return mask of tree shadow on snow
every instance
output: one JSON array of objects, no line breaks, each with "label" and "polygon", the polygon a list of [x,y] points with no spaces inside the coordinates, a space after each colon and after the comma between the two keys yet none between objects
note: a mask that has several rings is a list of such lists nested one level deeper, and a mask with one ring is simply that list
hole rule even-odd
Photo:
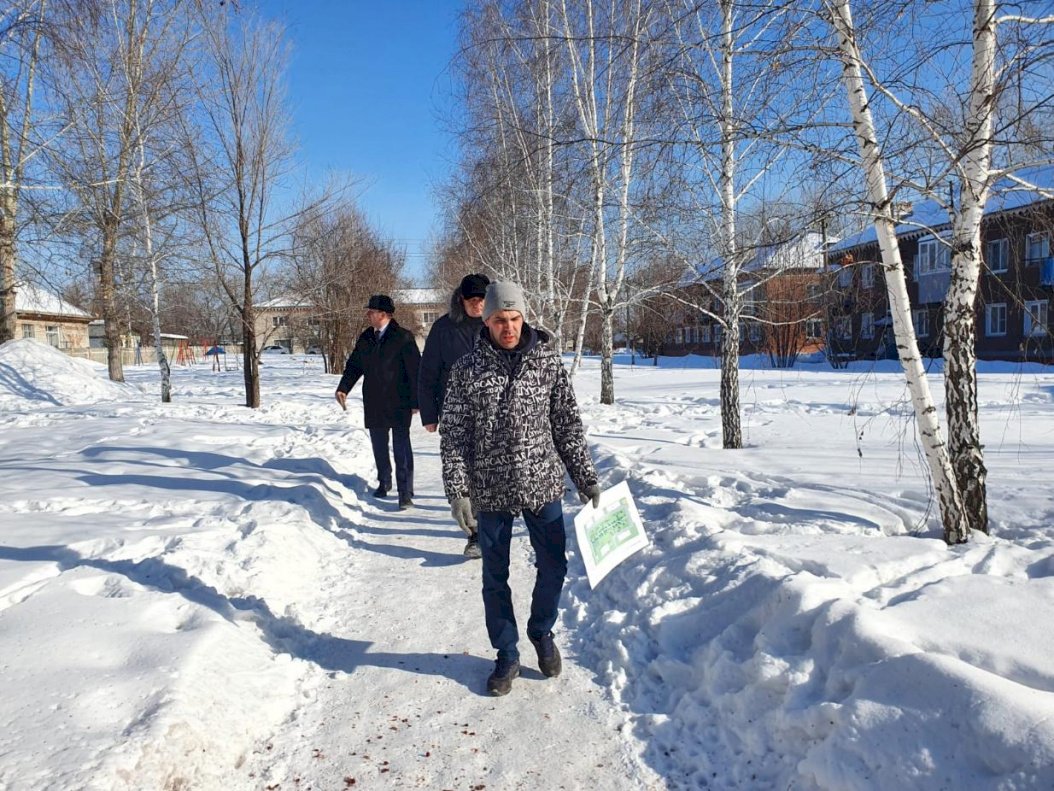
[{"label": "tree shadow on snow", "polygon": [[21,548],[0,545],[0,560],[55,563],[61,572],[83,567],[120,575],[141,586],[158,592],[176,594],[193,603],[212,610],[231,623],[249,622],[255,625],[270,648],[276,653],[284,653],[314,664],[328,671],[351,673],[361,667],[375,667],[449,678],[482,696],[486,694],[480,682],[491,668],[492,660],[466,654],[448,653],[399,653],[369,650],[375,643],[315,632],[291,618],[274,614],[265,600],[253,595],[228,596],[182,569],[155,557],[134,561],[85,557],[64,545],[47,545]]},{"label": "tree shadow on snow", "polygon": [[10,364],[0,364],[0,387],[8,390],[14,394],[28,400],[43,401],[58,406],[62,405],[51,394],[35,386]]}]

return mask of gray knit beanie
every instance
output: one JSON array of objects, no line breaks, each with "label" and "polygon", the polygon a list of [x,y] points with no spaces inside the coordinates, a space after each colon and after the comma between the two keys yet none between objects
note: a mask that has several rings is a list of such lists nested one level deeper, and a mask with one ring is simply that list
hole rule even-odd
[{"label": "gray knit beanie", "polygon": [[495,312],[507,310],[518,311],[526,318],[526,304],[520,286],[510,281],[503,282],[493,282],[487,288],[484,302],[483,319],[487,320]]}]

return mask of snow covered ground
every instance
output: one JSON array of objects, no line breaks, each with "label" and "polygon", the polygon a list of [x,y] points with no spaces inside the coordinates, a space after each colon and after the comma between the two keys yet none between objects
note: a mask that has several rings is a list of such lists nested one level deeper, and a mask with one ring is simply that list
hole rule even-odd
[{"label": "snow covered ground", "polygon": [[[318,357],[266,357],[261,410],[243,408],[240,372],[211,372],[209,364],[175,370],[175,403],[160,405],[156,369],[131,368],[125,386],[109,383],[103,366],[72,360],[32,340],[0,346],[0,789],[537,789],[1050,789],[1054,783],[1054,370],[989,365],[980,383],[993,535],[950,549],[941,543],[901,379],[889,364],[834,372],[820,365],[742,372],[746,449],[722,451],[716,377],[712,361],[689,358],[616,368],[616,406],[599,405],[597,361],[588,360],[574,382],[603,483],[629,482],[653,541],[591,591],[573,544],[558,640],[565,654],[565,674],[546,681],[530,662],[505,699],[484,695],[492,659],[483,624],[478,562],[468,562],[440,492],[437,437],[415,428],[417,509],[405,513],[369,496],[374,470],[357,390],[346,414],[331,399],[337,378],[323,373]],[[512,582],[524,614],[531,584],[530,548],[519,526]]]}]

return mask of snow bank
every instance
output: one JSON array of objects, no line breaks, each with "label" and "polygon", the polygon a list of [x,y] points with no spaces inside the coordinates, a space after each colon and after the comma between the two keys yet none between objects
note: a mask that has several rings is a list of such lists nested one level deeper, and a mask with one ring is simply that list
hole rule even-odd
[{"label": "snow bank", "polygon": [[[1054,788],[1054,635],[1045,625],[1054,619],[1054,510],[1045,494],[1041,461],[1052,450],[1052,436],[1030,417],[1049,404],[1050,377],[1026,387],[1020,380],[984,383],[983,390],[1023,388],[1011,410],[1027,404],[1029,415],[1016,417],[1031,447],[988,448],[994,538],[976,535],[968,545],[948,549],[918,517],[927,507],[925,481],[893,472],[904,459],[874,423],[862,434],[851,416],[849,387],[840,396],[813,385],[811,400],[797,389],[809,385],[793,376],[780,382],[785,395],[782,420],[774,404],[756,396],[746,411],[756,449],[731,452],[697,450],[691,438],[705,436],[704,399],[666,398],[661,422],[681,422],[690,448],[648,425],[659,406],[642,400],[614,410],[585,401],[606,480],[629,480],[654,544],[618,568],[593,592],[581,579],[571,585],[569,619],[578,650],[632,717],[649,765],[660,766],[670,788],[770,788],[864,790],[880,788],[1042,789]],[[987,420],[1007,434],[1012,423],[991,399]],[[881,394],[894,393],[878,380]],[[824,437],[822,450],[810,437]]]},{"label": "snow bank", "polygon": [[43,406],[59,406],[82,405],[138,396],[140,391],[130,385],[110,381],[107,377],[106,367],[100,364],[71,357],[47,344],[31,339],[19,339],[0,344],[0,409],[33,408]]}]

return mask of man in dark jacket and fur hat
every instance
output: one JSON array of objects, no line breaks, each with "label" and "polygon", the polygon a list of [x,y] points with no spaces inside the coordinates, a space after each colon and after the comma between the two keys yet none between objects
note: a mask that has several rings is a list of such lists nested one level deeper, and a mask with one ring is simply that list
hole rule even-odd
[{"label": "man in dark jacket and fur hat", "polygon": [[[483,274],[469,274],[464,277],[451,296],[449,312],[438,319],[431,328],[424,347],[418,381],[421,423],[427,432],[435,432],[438,427],[450,371],[456,361],[473,349],[483,326],[482,316],[485,293],[490,280]],[[471,530],[463,553],[466,558],[480,558],[477,532]]]},{"label": "man in dark jacket and fur hat", "polygon": [[559,354],[545,331],[525,323],[526,303],[518,285],[502,281],[488,286],[483,313],[485,327],[473,351],[459,360],[451,371],[440,428],[444,487],[454,518],[461,524],[477,521],[482,553],[482,591],[488,636],[497,653],[496,667],[486,682],[489,694],[506,695],[520,672],[517,625],[509,583],[510,551],[513,520],[522,513],[535,555],[536,575],[526,633],[537,654],[539,670],[548,678],[561,674],[562,661],[552,633],[567,567],[562,501],[566,469],[584,502],[599,503],[600,491],[574,394]]},{"label": "man in dark jacket and fur hat", "polygon": [[378,497],[385,497],[392,486],[392,466],[389,454],[389,434],[395,461],[395,478],[399,499],[399,509],[404,510],[413,506],[413,458],[410,434],[411,417],[418,411],[418,394],[417,379],[420,362],[420,355],[414,335],[396,322],[393,316],[395,309],[392,299],[386,295],[370,296],[366,309],[366,317],[370,326],[358,337],[334,396],[342,408],[346,408],[346,397],[359,378],[363,378],[364,423],[369,432],[380,485],[372,493]]}]

